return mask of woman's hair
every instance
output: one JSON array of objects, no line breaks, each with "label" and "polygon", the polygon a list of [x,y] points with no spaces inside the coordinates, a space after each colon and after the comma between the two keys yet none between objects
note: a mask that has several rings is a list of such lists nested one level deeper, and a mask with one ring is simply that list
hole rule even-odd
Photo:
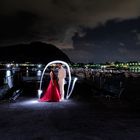
[{"label": "woman's hair", "polygon": [[54,71],[54,67],[52,66],[50,66],[49,69],[50,71]]}]

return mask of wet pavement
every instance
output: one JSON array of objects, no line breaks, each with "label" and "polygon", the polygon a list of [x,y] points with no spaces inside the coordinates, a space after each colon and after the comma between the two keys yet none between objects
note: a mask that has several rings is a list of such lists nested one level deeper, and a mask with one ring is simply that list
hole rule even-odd
[{"label": "wet pavement", "polygon": [[58,102],[38,102],[37,98],[27,97],[20,97],[14,102],[0,101],[0,140],[140,140],[140,113],[139,109],[135,109],[129,105],[123,104],[120,102],[108,102],[104,103],[100,100],[87,101],[71,99]]}]

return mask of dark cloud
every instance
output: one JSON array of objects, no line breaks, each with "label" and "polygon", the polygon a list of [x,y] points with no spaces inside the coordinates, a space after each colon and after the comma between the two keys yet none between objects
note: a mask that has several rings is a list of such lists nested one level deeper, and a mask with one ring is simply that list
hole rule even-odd
[{"label": "dark cloud", "polygon": [[[99,46],[102,47],[101,45],[94,45],[97,43],[91,42],[82,42],[87,45],[81,45],[86,46],[86,50],[84,47],[77,47],[73,46],[73,42],[72,38],[75,37],[76,32],[81,36],[86,36],[89,32],[84,28],[87,28],[92,31],[92,29],[100,25],[101,24],[105,25],[107,21],[113,19],[117,19],[117,21],[122,21],[128,19],[132,19],[137,18],[140,14],[140,0],[109,0],[105,1],[101,0],[38,0],[5,0],[0,2],[0,20],[2,21],[0,24],[0,28],[2,31],[0,34],[0,39],[3,44],[9,42],[9,43],[14,42],[27,41],[34,40],[38,40],[55,44],[58,47],[62,49],[75,49],[79,50],[87,55],[90,50],[89,56],[93,58],[91,46],[97,51]],[[74,54],[72,50],[67,53],[72,56]],[[66,51],[68,50],[63,50]]]},{"label": "dark cloud", "polygon": [[[120,21],[113,20],[109,21],[105,24],[92,29],[86,28],[84,32],[86,32],[86,36],[80,37],[78,33],[75,33],[75,35],[73,38],[73,44],[75,48],[76,52],[77,51],[81,49],[83,51],[79,54],[82,56],[82,60],[92,60],[96,62],[99,61],[114,61],[116,60],[121,61],[140,60],[140,56],[138,55],[140,52],[140,37],[139,39],[140,33],[140,18],[135,18],[137,19]],[[84,52],[88,52],[86,56]]]},{"label": "dark cloud", "polygon": [[1,18],[0,27],[0,38],[1,44],[13,43],[20,42],[24,42],[33,39],[37,39],[38,37],[37,35],[36,37],[37,31],[38,30],[34,30],[34,27],[38,20],[39,19],[37,15],[24,11],[19,11],[13,15],[9,15],[3,16],[0,17]]}]

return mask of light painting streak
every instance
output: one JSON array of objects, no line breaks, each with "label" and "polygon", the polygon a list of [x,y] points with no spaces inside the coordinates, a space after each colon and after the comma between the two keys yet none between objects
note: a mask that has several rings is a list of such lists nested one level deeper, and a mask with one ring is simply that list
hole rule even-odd
[{"label": "light painting streak", "polygon": [[56,61],[49,62],[45,67],[42,73],[41,77],[40,84],[38,92],[38,95],[39,99],[42,93],[42,88],[41,90],[43,77],[45,72],[48,67],[49,66],[55,63],[62,63],[64,66],[65,64],[68,70],[68,74],[69,78],[68,87],[66,97],[67,100],[69,98],[73,90],[76,80],[73,82],[73,85],[71,90],[70,92],[71,78],[71,74],[69,65],[65,62],[60,60],[54,60]]},{"label": "light painting streak", "polygon": [[78,79],[77,77],[75,78],[74,79],[71,89],[70,93],[66,96],[66,99],[68,99],[72,93],[73,90],[76,82]]}]

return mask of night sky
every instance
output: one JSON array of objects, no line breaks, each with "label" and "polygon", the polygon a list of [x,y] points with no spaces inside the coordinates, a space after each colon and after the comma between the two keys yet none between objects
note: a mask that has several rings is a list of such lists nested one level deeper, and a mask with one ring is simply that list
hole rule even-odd
[{"label": "night sky", "polygon": [[93,62],[122,61],[140,61],[140,0],[2,0],[0,3],[0,46],[36,41],[41,41],[53,44],[67,54],[72,61],[77,62]]}]

